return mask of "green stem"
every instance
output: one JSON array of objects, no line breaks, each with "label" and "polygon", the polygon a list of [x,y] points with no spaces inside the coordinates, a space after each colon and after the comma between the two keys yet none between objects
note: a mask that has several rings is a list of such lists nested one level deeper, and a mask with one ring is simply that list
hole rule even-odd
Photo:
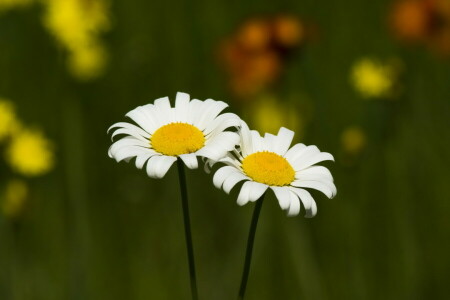
[{"label": "green stem", "polygon": [[254,242],[256,230],[260,213],[262,207],[265,194],[265,192],[256,202],[252,218],[248,239],[245,259],[244,268],[242,276],[241,285],[239,291],[238,300],[244,299],[250,269],[252,254]]},{"label": "green stem", "polygon": [[180,187],[182,204],[184,221],[185,233],[186,242],[188,258],[191,290],[192,298],[193,300],[197,300],[198,296],[196,280],[196,276],[194,259],[194,255],[190,222],[188,200],[188,198],[184,165],[181,159],[179,157],[177,161],[178,170]]}]

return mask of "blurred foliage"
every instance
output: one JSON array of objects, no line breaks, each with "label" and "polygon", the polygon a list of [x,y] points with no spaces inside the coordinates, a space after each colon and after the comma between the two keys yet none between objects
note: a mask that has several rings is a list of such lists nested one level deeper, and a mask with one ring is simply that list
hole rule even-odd
[{"label": "blurred foliage", "polygon": [[[94,31],[96,39],[108,54],[109,62],[102,72],[81,81],[67,71],[68,48],[57,43],[45,24],[45,1],[0,11],[0,97],[13,101],[17,116],[42,129],[54,144],[56,164],[49,174],[26,180],[27,190],[19,218],[0,215],[0,299],[28,300],[33,299],[188,299],[189,283],[176,169],[172,168],[163,180],[152,180],[130,164],[117,164],[106,155],[110,142],[105,130],[133,108],[167,95],[173,98],[177,91],[184,91],[199,99],[225,100],[250,123],[257,102],[270,96],[282,109],[295,110],[300,121],[295,129],[299,132],[294,141],[317,145],[321,150],[335,154],[336,163],[328,165],[335,177],[338,194],[332,201],[316,193],[319,212],[314,219],[286,218],[271,193],[264,205],[256,238],[255,250],[246,299],[445,299],[448,294],[450,235],[450,193],[448,188],[450,159],[448,120],[450,113],[450,63],[444,51],[427,51],[439,48],[436,38],[448,43],[448,19],[440,17],[437,34],[434,26],[425,43],[404,41],[392,24],[395,1],[292,1],[164,2],[140,1],[112,1],[108,9],[108,26]],[[235,203],[237,189],[228,196],[213,187],[211,177],[200,169],[187,172],[200,295],[202,299],[233,299],[237,293],[253,205],[238,207]],[[230,89],[229,76],[218,59],[218,47],[247,21],[287,14],[310,25],[313,38],[291,52],[276,80],[251,100],[238,96]],[[364,101],[349,79],[354,62],[363,57],[383,58],[396,57],[402,62],[399,89],[392,101]],[[3,204],[11,189],[7,184],[16,177],[4,160],[6,148],[4,142],[0,146],[0,199]],[[349,154],[348,149],[356,149],[355,140],[362,137],[365,147]],[[420,6],[418,15],[429,13],[429,6]],[[344,134],[351,126],[357,126],[359,133]],[[449,0],[439,0],[443,8]],[[432,7],[437,0],[425,1]],[[90,4],[94,0],[79,0]]]}]

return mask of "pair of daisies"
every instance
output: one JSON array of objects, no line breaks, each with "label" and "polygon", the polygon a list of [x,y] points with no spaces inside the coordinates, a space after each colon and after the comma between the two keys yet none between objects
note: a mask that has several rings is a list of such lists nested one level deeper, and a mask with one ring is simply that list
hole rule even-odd
[{"label": "pair of daisies", "polygon": [[109,150],[109,156],[119,162],[123,160],[128,161],[134,158],[136,167],[140,169],[145,168],[149,178],[162,178],[177,159],[181,159],[189,169],[198,169],[198,157],[205,158],[205,170],[209,171],[214,164],[218,163],[222,165],[215,173],[213,179],[214,185],[228,193],[238,182],[244,182],[238,196],[237,203],[241,205],[258,200],[269,188],[273,191],[281,207],[290,216],[298,215],[302,204],[305,210],[305,217],[313,217],[317,211],[316,203],[306,188],[319,190],[331,199],[337,193],[331,173],[326,167],[314,165],[320,162],[333,159],[333,155],[321,151],[315,146],[307,146],[300,143],[290,147],[295,132],[282,127],[276,136],[268,133],[262,136],[256,130],[250,130],[244,121],[232,113],[221,113],[228,105],[223,102],[210,99],[203,101],[195,99],[191,100],[187,93],[177,93],[175,107],[171,107],[168,97],[157,99],[154,103],[138,107],[126,114],[136,125],[124,122],[114,124],[109,130],[113,129],[112,138],[119,135],[123,137],[114,142]]}]

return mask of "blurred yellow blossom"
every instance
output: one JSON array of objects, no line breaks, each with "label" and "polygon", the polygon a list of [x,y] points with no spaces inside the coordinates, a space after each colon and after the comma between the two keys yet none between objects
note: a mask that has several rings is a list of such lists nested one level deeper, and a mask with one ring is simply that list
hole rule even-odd
[{"label": "blurred yellow blossom", "polygon": [[74,76],[78,78],[84,80],[88,80],[100,76],[104,68],[106,61],[106,51],[103,46],[99,44],[95,44],[88,47],[82,47],[76,50],[71,53],[68,59],[68,65],[69,69]]},{"label": "blurred yellow blossom", "polygon": [[6,217],[13,218],[18,216],[23,211],[29,192],[27,184],[21,180],[16,179],[8,182],[5,188],[3,199],[1,207],[2,212]]},{"label": "blurred yellow blossom", "polygon": [[54,155],[51,142],[46,138],[45,138],[41,132],[32,130],[22,130],[13,136],[13,137],[6,151],[6,160],[13,170],[21,174],[28,176],[37,176],[48,172],[54,166]]},{"label": "blurred yellow blossom", "polygon": [[1,141],[5,138],[10,135],[18,128],[19,124],[19,122],[16,117],[15,110],[13,105],[10,101],[6,100],[0,98],[0,141]]},{"label": "blurred yellow blossom", "polygon": [[108,4],[107,0],[43,0],[46,4],[46,12],[44,18],[44,24],[55,37],[58,41],[69,53],[69,59],[68,63],[69,69],[76,78],[83,80],[88,80],[99,76],[106,62],[106,52],[100,40],[99,35],[109,29]]},{"label": "blurred yellow blossom", "polygon": [[366,135],[363,130],[359,127],[355,126],[347,127],[342,133],[341,138],[341,144],[344,152],[348,154],[355,155],[361,152],[365,148],[367,141]]},{"label": "blurred yellow blossom", "polygon": [[261,132],[266,132],[276,134],[281,126],[294,130],[296,130],[298,135],[301,135],[302,123],[298,111],[291,105],[282,102],[273,97],[265,96],[255,102],[251,110],[252,114],[250,117],[251,122],[255,129]]},{"label": "blurred yellow blossom", "polygon": [[353,67],[351,73],[351,80],[356,90],[365,98],[375,98],[388,96],[391,92],[395,83],[396,73],[394,66],[390,64],[384,64],[368,58],[363,58],[356,62]]},{"label": "blurred yellow blossom", "polygon": [[16,7],[23,7],[28,5],[35,1],[33,0],[0,0],[0,11]]}]

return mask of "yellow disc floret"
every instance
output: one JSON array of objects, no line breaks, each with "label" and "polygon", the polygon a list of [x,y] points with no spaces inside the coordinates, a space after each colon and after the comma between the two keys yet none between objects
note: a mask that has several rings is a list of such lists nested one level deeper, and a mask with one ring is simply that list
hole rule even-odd
[{"label": "yellow disc floret", "polygon": [[205,142],[204,134],[199,129],[192,125],[185,123],[171,123],[161,127],[155,131],[150,140],[154,150],[165,155],[174,156],[191,153],[195,152],[204,146]]},{"label": "yellow disc floret", "polygon": [[247,176],[248,176],[255,181],[272,186],[285,186],[290,184],[295,179],[295,171],[287,160],[283,157],[273,152],[265,151],[254,153],[244,158],[242,162],[242,167]]}]

